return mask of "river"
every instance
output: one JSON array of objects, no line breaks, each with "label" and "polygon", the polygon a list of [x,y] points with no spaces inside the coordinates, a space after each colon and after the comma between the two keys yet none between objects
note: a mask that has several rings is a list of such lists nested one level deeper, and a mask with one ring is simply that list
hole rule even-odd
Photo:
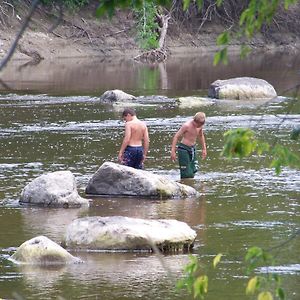
[{"label": "river", "polygon": [[[74,253],[84,260],[84,264],[45,268],[15,265],[7,259],[22,242],[38,235],[44,235],[59,243],[63,237],[66,227],[73,219],[84,216],[109,216],[118,215],[149,219],[168,218],[186,222],[197,232],[194,252],[201,264],[201,273],[209,276],[209,291],[206,299],[213,300],[227,299],[236,300],[245,299],[246,277],[244,259],[247,249],[253,245],[268,249],[281,245],[276,251],[276,263],[272,270],[281,276],[287,299],[295,300],[300,298],[300,245],[299,236],[282,245],[287,240],[299,229],[300,171],[286,166],[278,177],[270,166],[270,157],[253,156],[242,160],[236,159],[229,161],[220,156],[224,142],[223,135],[226,130],[241,127],[249,127],[255,130],[257,137],[272,144],[280,142],[299,154],[299,141],[292,141],[289,136],[293,128],[300,125],[300,109],[299,100],[293,98],[293,87],[300,83],[300,55],[288,55],[284,53],[264,54],[253,54],[243,61],[232,55],[229,65],[213,67],[211,55],[195,55],[169,58],[165,64],[155,65],[145,65],[129,60],[98,59],[45,61],[36,66],[13,60],[0,76],[0,298],[9,299],[115,299],[190,299],[186,292],[175,289],[176,282],[183,274],[183,269],[189,259],[187,254],[166,255],[161,258],[153,254],[139,253]],[[124,125],[120,117],[122,106],[100,104],[99,97],[105,90],[117,88],[137,96],[146,95],[161,95],[173,98],[184,96],[205,96],[210,83],[217,79],[224,79],[241,76],[258,77],[269,81],[275,88],[279,97],[268,102],[256,101],[218,101],[212,105],[200,107],[183,107],[169,103],[144,104],[134,105],[139,118],[148,124],[150,136],[150,152],[145,165],[146,169],[174,180],[180,180],[177,165],[170,160],[170,144],[172,137],[182,123],[200,110],[206,112],[207,120],[205,127],[208,155],[206,160],[200,162],[200,169],[195,178],[183,181],[200,191],[200,198],[162,200],[127,198],[94,198],[89,209],[53,209],[19,206],[18,201],[23,187],[39,175],[58,170],[69,170],[76,176],[78,191],[85,198],[84,190],[89,179],[104,161],[116,162],[124,131]],[[224,254],[216,270],[212,268],[212,258],[219,253]],[[266,269],[256,269],[256,274],[266,274]]]}]

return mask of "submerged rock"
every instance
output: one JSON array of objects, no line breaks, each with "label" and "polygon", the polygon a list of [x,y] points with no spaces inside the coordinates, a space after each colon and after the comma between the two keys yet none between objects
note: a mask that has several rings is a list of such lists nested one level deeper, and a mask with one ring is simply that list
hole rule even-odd
[{"label": "submerged rock", "polygon": [[184,108],[199,107],[207,106],[215,104],[213,103],[215,102],[211,99],[202,97],[189,96],[187,97],[182,97],[178,98],[177,103],[178,103],[180,108]]},{"label": "submerged rock", "polygon": [[109,90],[103,93],[100,99],[102,102],[111,103],[118,102],[122,102],[130,100],[134,100],[137,98],[134,96],[126,93],[121,90],[116,89],[114,90]]},{"label": "submerged rock", "polygon": [[248,77],[241,77],[239,78],[235,78],[224,80],[218,80],[212,83],[208,91],[208,97],[220,99],[244,99],[267,98],[272,98],[278,96],[273,86],[265,80],[256,78]]},{"label": "submerged rock", "polygon": [[82,260],[72,255],[63,248],[48,238],[44,236],[38,236],[27,241],[20,245],[16,252],[10,257],[11,260],[18,263],[29,264],[49,265],[73,263],[78,263],[82,262]]},{"label": "submerged rock", "polygon": [[68,249],[122,251],[133,251],[138,250],[143,251],[152,251],[156,247],[164,252],[175,252],[179,251],[183,252],[191,250],[197,233],[185,223],[175,220],[148,220],[124,217],[120,216],[106,217],[97,217],[87,217],[74,220],[68,227],[63,245]]},{"label": "submerged rock", "polygon": [[49,207],[63,207],[65,208],[72,207],[89,206],[89,200],[84,198],[80,197],[77,190],[75,178],[73,174],[69,171],[57,171],[51,173],[45,174],[40,176],[25,186],[21,194],[20,203],[33,204],[37,205],[41,205]]},{"label": "submerged rock", "polygon": [[103,195],[126,196],[137,196],[161,198],[188,197],[197,196],[198,192],[192,187],[172,181],[165,177],[148,172],[149,171],[135,169],[130,167],[110,162],[105,162],[96,172],[89,181],[86,190],[86,194],[93,195]]}]

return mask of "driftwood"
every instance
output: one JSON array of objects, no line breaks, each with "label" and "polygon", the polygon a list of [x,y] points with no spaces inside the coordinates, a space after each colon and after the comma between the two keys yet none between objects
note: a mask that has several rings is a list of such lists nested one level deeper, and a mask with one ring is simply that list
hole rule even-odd
[{"label": "driftwood", "polygon": [[34,50],[29,50],[25,49],[22,45],[18,45],[18,50],[22,53],[32,58],[34,62],[39,62],[43,59],[45,58],[41,56],[38,51]]}]

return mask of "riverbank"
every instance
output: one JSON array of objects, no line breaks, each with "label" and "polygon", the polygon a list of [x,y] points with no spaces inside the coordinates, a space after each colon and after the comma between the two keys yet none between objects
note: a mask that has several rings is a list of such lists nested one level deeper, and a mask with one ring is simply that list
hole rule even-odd
[{"label": "riverbank", "polygon": [[[99,19],[95,18],[93,8],[89,8],[74,15],[64,14],[56,28],[49,32],[49,30],[57,21],[52,13],[47,14],[44,10],[38,9],[35,13],[28,28],[23,35],[12,58],[24,60],[40,59],[54,60],[60,58],[73,58],[77,57],[84,58],[94,57],[111,58],[118,58],[122,57],[133,58],[141,53],[136,41],[135,22],[131,12],[126,11],[118,12],[110,21],[106,16]],[[217,51],[216,40],[217,36],[225,29],[222,25],[208,23],[199,30],[188,28],[176,22],[170,22],[166,42],[166,46],[170,55],[184,55],[196,52],[200,54]],[[256,51],[270,51],[293,52],[300,51],[300,36],[281,28],[267,36],[259,35],[247,44]],[[20,11],[7,13],[5,24],[0,29],[0,58],[5,57],[12,45],[26,15],[27,9]],[[234,39],[229,47],[230,51],[239,51],[242,42]]]}]

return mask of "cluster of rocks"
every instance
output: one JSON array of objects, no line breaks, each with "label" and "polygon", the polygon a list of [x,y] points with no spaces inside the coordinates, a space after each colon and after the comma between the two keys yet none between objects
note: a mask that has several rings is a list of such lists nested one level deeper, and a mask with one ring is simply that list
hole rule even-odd
[{"label": "cluster of rocks", "polygon": [[[87,251],[91,250],[106,251],[143,251],[186,252],[192,249],[197,233],[185,223],[174,220],[148,220],[118,216],[108,217],[96,217],[77,218],[67,227],[64,240],[61,241],[61,246],[44,236],[39,236],[23,243],[10,258],[13,262],[31,264],[55,264],[78,263],[82,261],[78,258],[73,256],[65,249],[76,251]],[[86,188],[86,194],[96,196],[114,196],[164,199],[169,198],[195,197],[199,194],[194,188],[168,179],[163,176],[157,175],[147,171],[140,170],[106,161],[90,179]],[[58,171],[39,176],[24,187],[20,199],[21,205],[39,205],[45,207],[54,207],[69,208],[83,206],[89,206],[91,200],[80,197],[77,190],[75,176],[69,171]]]},{"label": "cluster of rocks", "polygon": [[179,105],[181,107],[205,106],[213,104],[215,99],[241,100],[270,99],[277,97],[277,93],[272,85],[266,81],[262,79],[250,77],[240,77],[223,80],[217,80],[212,83],[211,84],[208,90],[208,97],[181,97],[177,99],[170,99],[166,97],[160,96],[137,97],[119,90],[112,90],[106,91],[100,98],[101,103],[117,104],[126,104],[126,105],[142,103],[170,103]]}]

